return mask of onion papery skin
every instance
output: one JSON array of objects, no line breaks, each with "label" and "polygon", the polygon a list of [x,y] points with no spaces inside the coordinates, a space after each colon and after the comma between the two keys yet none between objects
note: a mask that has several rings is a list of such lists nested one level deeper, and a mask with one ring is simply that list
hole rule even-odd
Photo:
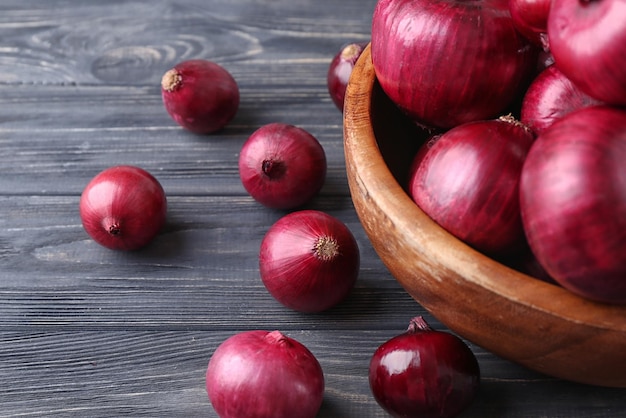
[{"label": "onion papery skin", "polygon": [[221,418],[291,418],[295,417],[315,418],[322,404],[325,384],[323,371],[318,361],[310,350],[298,341],[277,331],[252,330],[233,335],[220,344],[211,357],[206,371],[206,390],[212,406]]},{"label": "onion papery skin", "polygon": [[457,416],[474,401],[480,385],[480,369],[476,357],[467,345],[458,337],[449,333],[431,329],[420,316],[412,320],[407,331],[390,339],[378,347],[371,359],[369,369],[369,381],[372,392],[379,405],[394,417],[449,418]]},{"label": "onion papery skin", "polygon": [[585,93],[581,90],[555,66],[551,65],[539,74],[533,81],[527,90],[522,103],[520,121],[530,128],[536,135],[540,134],[556,121],[572,111],[582,108],[601,104],[603,103]]},{"label": "onion papery skin", "polygon": [[430,148],[425,152],[419,150],[413,163],[408,188],[409,194],[419,207],[444,229],[474,248],[492,256],[504,254],[514,251],[525,241],[521,220],[519,202],[519,179],[524,161],[534,139],[532,133],[518,121],[494,119],[463,124],[444,133],[423,145]]},{"label": "onion papery skin", "polygon": [[182,127],[196,134],[208,134],[216,132],[225,127],[235,116],[239,108],[240,96],[237,82],[227,70],[218,64],[207,60],[196,59],[181,62],[165,73],[161,83],[161,95],[166,110],[173,120]]},{"label": "onion papery skin", "polygon": [[267,207],[286,210],[296,208],[305,204],[318,194],[324,184],[327,170],[327,162],[324,149],[317,139],[307,131],[295,126],[283,123],[271,123],[258,128],[245,142],[240,153],[238,163],[240,179],[247,192],[257,201]]},{"label": "onion papery skin", "polygon": [[[357,242],[349,228],[338,219],[326,213],[315,210],[302,210],[287,214],[274,223],[265,234],[261,244],[259,259],[260,273],[263,284],[274,298],[288,308],[305,313],[315,313],[329,309],[340,303],[349,295],[358,277],[360,265],[360,254]],[[336,248],[336,253],[330,254],[320,253],[319,243],[330,240]]]},{"label": "onion papery skin", "polygon": [[367,45],[367,42],[353,42],[343,46],[337,54],[332,59],[327,72],[327,85],[330,97],[337,108],[343,112],[346,88],[351,74],[355,64],[363,51]]},{"label": "onion papery skin", "polygon": [[121,165],[106,169],[97,175],[87,184],[81,196],[79,205],[81,221],[85,230],[94,241],[107,248],[118,250],[137,250],[148,244],[158,233],[166,222],[167,202],[165,192],[157,179],[144,169],[133,166]]},{"label": "onion papery skin", "polygon": [[457,0],[379,0],[373,14],[371,41],[371,54],[376,76],[384,92],[411,118],[424,126],[448,129],[463,123],[497,117],[528,84],[536,65],[538,49],[515,29],[508,8],[508,0],[461,1]]},{"label": "onion papery skin", "polygon": [[551,0],[509,0],[509,10],[515,26],[519,32],[536,45],[542,48],[548,48],[547,42],[547,21],[550,8]]},{"label": "onion papery skin", "polygon": [[622,0],[553,0],[548,21],[548,36],[551,50],[556,66],[585,93],[607,104],[626,107],[626,2]]},{"label": "onion papery skin", "polygon": [[595,106],[574,111],[556,122],[537,138],[524,164],[520,184],[520,202],[523,222],[529,245],[541,265],[552,278],[565,288],[585,298],[601,302],[620,304],[626,303],[626,164],[626,111],[607,106]]}]

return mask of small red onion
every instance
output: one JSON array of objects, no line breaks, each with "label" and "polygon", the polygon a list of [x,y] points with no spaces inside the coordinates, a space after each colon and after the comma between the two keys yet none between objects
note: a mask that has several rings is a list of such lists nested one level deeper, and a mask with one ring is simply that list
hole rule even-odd
[{"label": "small red onion", "polygon": [[584,107],[601,104],[601,102],[584,93],[575,85],[555,66],[551,65],[539,74],[533,81],[527,90],[522,103],[520,121],[533,130],[536,135],[540,134],[558,119],[575,110]]},{"label": "small red onion", "polygon": [[371,56],[378,82],[387,96],[412,118],[422,125],[447,129],[467,122],[498,117],[527,85],[535,68],[538,49],[515,29],[508,8],[508,0],[465,1],[461,0],[379,0],[373,14],[371,37]]},{"label": "small red onion", "polygon": [[364,42],[352,42],[342,47],[338,53],[332,59],[327,72],[327,87],[332,100],[338,109],[343,112],[345,95],[346,90],[349,79],[355,64],[368,43]]},{"label": "small red onion", "polygon": [[235,116],[239,106],[239,91],[237,83],[229,72],[219,65],[210,61],[197,59],[182,62],[178,64],[163,75],[161,83],[162,100],[167,111],[174,121],[191,132],[205,134],[216,132],[228,124]]},{"label": "small red onion", "polygon": [[295,126],[282,123],[271,123],[261,127],[254,132],[243,145],[239,158],[239,172],[242,183],[247,192],[256,200],[267,207],[279,209],[293,209],[306,203],[314,197],[321,189],[325,181],[327,165],[324,149],[315,137],[305,130]]},{"label": "small red onion", "polygon": [[209,362],[206,374],[206,388],[209,399],[214,409],[221,418],[294,418],[315,418],[322,404],[324,391],[324,378],[323,371],[318,361],[308,348],[296,340],[276,331],[253,330],[239,333],[228,338],[216,349]]},{"label": "small red onion", "polygon": [[584,92],[597,99],[611,105],[626,106],[626,2],[622,0],[553,0],[548,19],[548,35],[551,51],[557,67]]},{"label": "small red onion", "polygon": [[525,240],[521,222],[519,204],[519,178],[524,160],[533,140],[533,136],[527,128],[510,116],[495,120],[471,122],[454,128],[427,142],[424,146],[430,148],[425,152],[419,151],[413,164],[408,189],[410,195],[419,207],[444,229],[475,248],[490,255],[502,254],[516,249]]},{"label": "small red onion", "polygon": [[110,249],[127,250],[136,250],[148,244],[157,234],[164,224],[166,219],[166,197],[163,189],[159,182],[148,172],[138,167],[130,166],[116,166],[107,169],[98,174],[87,184],[80,198],[80,216],[85,230],[96,242]]},{"label": "small red onion", "polygon": [[302,210],[285,215],[272,225],[262,240],[259,259],[260,273],[263,283],[272,296],[286,307],[303,312],[320,312],[336,305],[347,297],[354,286],[359,272],[360,262],[360,255],[357,242],[348,227],[335,217],[317,210]]},{"label": "small red onion", "polygon": [[523,222],[529,245],[541,265],[550,276],[565,288],[586,298],[607,303],[626,304],[626,164],[626,111],[606,106],[595,106],[577,110],[561,118],[539,136],[531,148],[523,167],[520,184],[520,202]]},{"label": "small red onion", "polygon": [[395,417],[450,418],[457,416],[473,402],[480,384],[480,369],[476,357],[467,345],[458,337],[449,333],[432,329],[421,316],[412,319],[406,332],[392,338],[377,348],[370,362],[369,373],[370,388],[377,402],[390,414]]}]

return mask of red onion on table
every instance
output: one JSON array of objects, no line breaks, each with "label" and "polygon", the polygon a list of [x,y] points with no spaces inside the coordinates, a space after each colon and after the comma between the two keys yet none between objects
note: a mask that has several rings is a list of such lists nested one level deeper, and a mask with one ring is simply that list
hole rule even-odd
[{"label": "red onion on table", "polygon": [[555,66],[551,65],[541,72],[533,81],[527,90],[522,103],[520,118],[521,122],[531,128],[536,135],[540,134],[559,118],[577,109],[602,103],[582,91]]},{"label": "red onion on table", "polygon": [[457,416],[473,402],[480,384],[480,369],[476,357],[466,344],[458,337],[449,333],[432,329],[421,316],[411,320],[407,331],[390,339],[378,347],[371,359],[369,369],[369,381],[372,392],[377,402],[394,417],[449,418]]},{"label": "red onion on table", "polygon": [[622,0],[553,0],[548,20],[548,33],[550,48],[556,66],[584,92],[597,99],[611,105],[626,105],[626,55],[625,51],[626,39],[626,2]]},{"label": "red onion on table", "polygon": [[360,262],[360,255],[357,242],[348,227],[335,217],[317,210],[303,210],[287,214],[271,226],[262,240],[259,257],[260,275],[265,286],[272,296],[286,307],[302,312],[319,312],[329,309],[345,299],[353,288],[359,272]]},{"label": "red onion on table", "polygon": [[520,184],[520,201],[522,217],[528,242],[539,263],[551,277],[565,288],[584,297],[601,302],[626,304],[626,111],[606,106],[594,106],[572,112],[556,122],[536,139],[523,166]]},{"label": "red onion on table", "polygon": [[443,228],[476,249],[491,255],[503,254],[516,249],[524,240],[519,204],[519,179],[524,159],[533,142],[533,135],[525,126],[510,116],[497,119],[465,123],[444,133],[423,145],[430,148],[425,152],[420,149],[413,164],[408,186],[409,194],[419,207]]},{"label": "red onion on table", "polygon": [[314,418],[321,407],[324,391],[324,378],[323,371],[318,361],[308,348],[296,340],[276,331],[253,330],[239,333],[228,338],[216,349],[209,362],[206,374],[206,389],[211,404],[221,418]]},{"label": "red onion on table", "polygon": [[349,79],[355,64],[368,43],[353,42],[343,46],[337,54],[332,59],[327,72],[327,87],[332,100],[336,107],[343,112],[345,95],[346,90]]},{"label": "red onion on table", "polygon": [[536,66],[538,48],[533,45],[515,29],[508,8],[508,0],[463,1],[459,0],[379,0],[374,10],[371,37],[371,55],[377,79],[388,97],[417,122],[430,127],[450,128],[466,122],[497,117],[527,85]]},{"label": "red onion on table", "polygon": [[84,229],[96,242],[110,249],[127,250],[136,250],[146,245],[154,238],[165,223],[167,206],[166,197],[163,189],[159,182],[148,172],[138,167],[130,166],[116,166],[107,169],[98,174],[87,184],[80,198],[80,215]]},{"label": "red onion on table", "polygon": [[325,180],[327,167],[326,156],[323,148],[316,138],[304,129],[292,125],[281,123],[270,123],[259,128],[252,134],[244,144],[241,150],[238,163],[240,178],[245,189],[255,200],[268,207],[279,209],[292,209],[304,204],[313,198],[321,189]]},{"label": "red onion on table", "polygon": [[207,134],[215,132],[226,126],[235,116],[239,106],[240,95],[237,83],[228,71],[216,63],[206,60],[197,59],[182,62],[178,64],[164,74],[161,83],[162,99],[166,110],[175,122],[189,131],[200,134]]}]

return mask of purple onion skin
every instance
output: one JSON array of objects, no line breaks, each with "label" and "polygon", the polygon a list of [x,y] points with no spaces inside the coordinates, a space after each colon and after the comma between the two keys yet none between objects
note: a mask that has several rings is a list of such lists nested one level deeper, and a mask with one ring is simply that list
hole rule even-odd
[{"label": "purple onion skin", "polygon": [[163,75],[161,86],[162,99],[166,110],[173,120],[182,127],[196,134],[208,134],[216,132],[225,127],[236,115],[239,105],[240,98],[238,86],[235,80],[228,71],[216,63],[206,60],[197,59],[181,62]]},{"label": "purple onion skin", "polygon": [[463,124],[444,133],[438,139],[427,142],[425,146],[430,148],[425,152],[419,151],[416,158],[422,160],[413,162],[409,188],[409,194],[419,207],[443,228],[472,247],[491,256],[501,255],[517,250],[524,241],[524,233],[521,220],[519,201],[519,180],[524,160],[533,142],[533,134],[517,121],[489,120]]},{"label": "purple onion skin", "polygon": [[407,331],[383,343],[375,352],[370,362],[369,373],[370,388],[378,404],[394,417],[449,418],[457,416],[472,403],[478,391],[480,383],[480,368],[475,356],[466,344],[455,335],[445,332],[431,329],[420,316],[412,320]]},{"label": "purple onion skin", "polygon": [[330,96],[336,107],[343,112],[346,88],[351,74],[355,64],[368,43],[365,42],[352,42],[342,47],[338,53],[332,59],[327,72],[327,85]]},{"label": "purple onion skin", "polygon": [[[262,240],[259,258],[260,275],[265,286],[272,296],[283,305],[294,310],[307,313],[321,312],[337,305],[349,295],[358,277],[360,265],[360,255],[357,242],[348,227],[335,217],[317,210],[302,210],[287,214],[271,226]],[[331,239],[336,245],[337,253],[331,257],[323,258],[318,251],[320,240]]]},{"label": "purple onion skin", "polygon": [[598,100],[611,105],[626,106],[626,3],[622,0],[553,0],[548,21],[548,34],[551,50],[557,67],[583,91]]},{"label": "purple onion skin", "polygon": [[548,46],[546,44],[547,32],[547,19],[550,8],[551,0],[509,0],[509,10],[515,26],[518,31],[533,43],[543,48]]},{"label": "purple onion skin", "polygon": [[544,70],[533,80],[524,97],[522,104],[520,118],[521,122],[533,130],[535,135],[539,135],[558,119],[579,108],[603,104],[582,91],[555,66],[551,65]]},{"label": "purple onion skin", "polygon": [[242,147],[238,161],[240,178],[245,189],[253,198],[264,206],[276,209],[294,209],[305,204],[318,194],[324,184],[327,170],[327,162],[325,152],[322,146],[315,137],[305,130],[292,125],[281,123],[270,123],[259,128],[249,137]]},{"label": "purple onion skin", "polygon": [[384,92],[410,117],[422,125],[447,129],[467,122],[497,117],[529,83],[537,61],[538,48],[533,45],[515,29],[508,8],[508,0],[463,1],[455,0],[380,0],[375,7],[372,24],[371,44],[372,60],[377,78]]},{"label": "purple onion skin", "polygon": [[520,185],[520,199],[523,222],[529,245],[541,265],[550,276],[565,288],[583,297],[600,302],[626,304],[626,164],[626,111],[606,106],[595,106],[577,110],[563,117],[539,136],[530,151],[523,167]]},{"label": "purple onion skin", "polygon": [[209,362],[206,374],[206,388],[209,399],[214,409],[221,418],[314,418],[321,407],[324,391],[324,378],[323,371],[317,359],[303,344],[277,331],[254,330],[239,333],[228,338],[216,349]]},{"label": "purple onion skin", "polygon": [[109,168],[96,175],[88,184],[81,195],[79,209],[83,226],[86,232],[99,244],[110,249],[130,251],[140,249],[149,243],[160,231],[166,220],[167,203],[164,191],[159,182],[148,172],[138,167],[121,165]]}]

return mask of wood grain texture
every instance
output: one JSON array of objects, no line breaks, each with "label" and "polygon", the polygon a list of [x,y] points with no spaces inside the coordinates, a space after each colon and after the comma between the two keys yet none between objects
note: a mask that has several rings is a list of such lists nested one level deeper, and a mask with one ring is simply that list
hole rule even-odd
[{"label": "wood grain texture", "polygon": [[[91,2],[72,0],[3,0],[0,4],[0,417],[106,417],[129,416],[170,417],[216,417],[205,394],[204,375],[211,354],[230,334],[249,329],[280,329],[308,346],[319,359],[326,376],[325,398],[320,418],[386,417],[371,395],[367,381],[368,361],[378,345],[405,329],[411,316],[424,315],[435,328],[446,329],[403,290],[377,257],[355,213],[347,185],[342,139],[342,118],[326,92],[326,71],[332,57],[345,42],[368,40],[374,0],[155,0]],[[346,302],[323,314],[305,315],[283,308],[268,295],[258,277],[257,253],[263,234],[284,212],[262,208],[248,196],[239,181],[236,164],[240,147],[256,127],[278,121],[299,125],[317,136],[326,151],[329,165],[327,181],[319,196],[307,205],[338,217],[353,230],[363,257],[357,286]],[[93,243],[83,231],[77,211],[81,190],[96,173],[114,164],[136,164],[156,175],[168,195],[168,222],[163,232],[149,247],[134,253],[115,253]],[[570,383],[544,376],[502,359],[468,342],[479,359],[483,375],[480,396],[463,418],[508,417],[618,417],[626,408],[626,392]],[[195,136],[177,127],[162,107],[159,84],[162,74],[177,62],[193,58],[212,59],[227,68],[239,83],[242,101],[237,117],[222,131],[210,136]]]}]

